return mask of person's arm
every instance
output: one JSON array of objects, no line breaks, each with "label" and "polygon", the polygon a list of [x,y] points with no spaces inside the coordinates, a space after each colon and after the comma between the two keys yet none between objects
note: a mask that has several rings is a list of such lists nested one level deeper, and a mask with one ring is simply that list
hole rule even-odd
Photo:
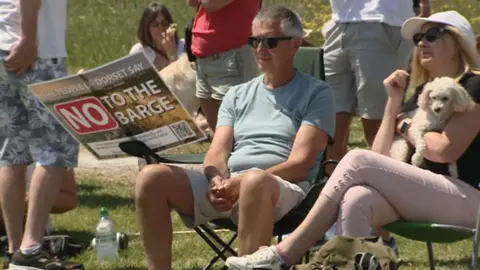
[{"label": "person's arm", "polygon": [[285,161],[266,170],[268,172],[288,181],[297,182],[306,180],[309,172],[321,152],[325,150],[327,146],[332,140],[335,128],[335,115],[333,94],[330,88],[316,89],[315,96],[311,99],[307,109],[307,113],[303,118],[302,123],[296,135],[289,158]]},{"label": "person's arm", "polygon": [[431,12],[430,11],[429,0],[420,0],[420,12],[419,17],[429,17]]},{"label": "person's arm", "polygon": [[[443,132],[428,132],[423,136],[427,147],[425,155],[425,158],[433,162],[442,163],[451,163],[457,161],[480,132],[480,121],[477,120],[480,118],[480,105],[477,104],[474,109],[468,112],[455,114],[449,121]],[[402,136],[409,141],[414,146],[414,140],[410,130],[407,130],[406,134]],[[406,118],[401,120],[397,126],[397,133],[404,122],[410,123],[413,120]]]},{"label": "person's arm", "polygon": [[473,110],[462,114],[456,114],[451,118],[443,132],[440,133],[436,132],[427,132],[424,137],[427,147],[427,151],[424,157],[431,161],[441,163],[451,163],[457,161],[463,154],[479,133],[480,129],[480,106],[478,103]]},{"label": "person's arm", "polygon": [[233,144],[233,126],[219,126],[216,130],[211,144],[209,149],[205,156],[203,164],[204,169],[204,173],[210,181],[213,177],[220,177],[221,179],[225,179],[229,178],[230,173],[227,165],[228,159],[230,155]]},{"label": "person's arm", "polygon": [[306,124],[302,124],[295,139],[290,156],[287,160],[266,170],[268,172],[291,182],[296,182],[305,181],[311,168],[315,162],[319,154],[326,149],[329,139],[329,135],[325,132],[317,127]]},{"label": "person's arm", "polygon": [[[219,10],[223,8],[235,0],[199,0],[200,3],[207,12],[214,12]],[[243,1],[249,1],[247,0],[240,0]]]},{"label": "person's arm", "polygon": [[372,151],[379,153],[386,156],[390,156],[390,151],[393,141],[395,134],[395,129],[397,122],[397,115],[399,114],[402,100],[400,99],[393,99],[389,98],[386,105],[383,118],[381,124],[373,142],[372,147]]},{"label": "person's arm", "polygon": [[234,132],[233,128],[235,120],[235,110],[234,106],[235,88],[231,88],[224,97],[218,113],[217,126],[212,142],[203,162],[204,173],[210,181],[215,177],[219,177],[223,180],[229,178],[230,175],[227,163],[233,147]]},{"label": "person's arm", "polygon": [[16,45],[12,49],[10,55],[6,58],[5,63],[6,67],[9,72],[15,72],[19,76],[23,75],[24,72],[34,67],[36,61],[37,51],[37,40],[38,16],[41,5],[41,0],[20,0],[20,18],[21,34],[20,39]]}]

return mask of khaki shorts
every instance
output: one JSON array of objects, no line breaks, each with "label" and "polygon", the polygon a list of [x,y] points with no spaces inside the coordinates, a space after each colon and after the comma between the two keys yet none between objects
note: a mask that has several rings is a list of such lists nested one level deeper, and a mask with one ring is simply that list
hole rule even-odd
[{"label": "khaki shorts", "polygon": [[[209,188],[209,181],[202,173],[192,170],[186,170],[187,175],[191,185],[194,198],[194,216],[190,216],[179,214],[186,227],[193,228],[215,219],[230,219],[236,224],[238,224],[238,200],[231,210],[224,212],[220,212],[214,209],[207,197],[207,193]],[[280,186],[280,195],[275,208],[275,221],[279,220],[291,210],[297,206],[303,201],[310,186],[309,182],[305,181],[295,184],[282,179],[278,176],[274,176],[277,180]],[[246,173],[246,171],[238,173],[232,173],[231,178]]]},{"label": "khaki shorts", "polygon": [[363,22],[359,23],[336,23],[329,29],[325,30],[326,40],[324,46],[324,57],[326,80],[334,90],[337,112],[348,112],[356,114],[365,119],[382,119],[387,98],[387,94],[382,83],[384,79],[397,69],[406,69],[413,45],[401,37],[401,28],[377,22]]},{"label": "khaki shorts", "polygon": [[243,47],[201,58],[197,58],[196,63],[196,72],[197,76],[196,89],[196,97],[204,99],[212,99],[221,100],[231,86],[237,85],[248,81],[256,77],[260,74],[255,59],[253,49],[248,45],[243,46]]}]

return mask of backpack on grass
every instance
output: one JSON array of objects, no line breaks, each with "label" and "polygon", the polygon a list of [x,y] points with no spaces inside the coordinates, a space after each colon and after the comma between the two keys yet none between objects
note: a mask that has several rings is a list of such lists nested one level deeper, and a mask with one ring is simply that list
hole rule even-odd
[{"label": "backpack on grass", "polygon": [[308,264],[298,265],[293,269],[300,270],[396,270],[400,265],[401,261],[395,253],[393,249],[380,243],[374,243],[371,239],[363,238],[355,238],[343,236],[335,236],[318,250]]}]

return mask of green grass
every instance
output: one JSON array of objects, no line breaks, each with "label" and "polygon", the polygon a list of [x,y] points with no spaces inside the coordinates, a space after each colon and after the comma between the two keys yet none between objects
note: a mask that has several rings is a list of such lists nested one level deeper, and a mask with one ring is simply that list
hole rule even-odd
[{"label": "green grass", "polygon": [[[99,208],[103,206],[108,207],[110,215],[116,223],[119,231],[124,232],[137,232],[134,209],[134,184],[129,181],[117,181],[107,182],[83,177],[78,180],[78,186],[80,197],[80,203],[78,208],[66,214],[54,216],[54,227],[56,233],[65,233],[72,236],[76,240],[86,244],[90,243],[99,217]],[[214,254],[198,235],[192,233],[174,234],[173,253],[173,269],[202,269]],[[131,238],[129,249],[120,251],[120,260],[116,263],[102,265],[98,263],[93,249],[88,249],[74,260],[84,263],[87,269],[96,269],[100,270],[115,269],[121,270],[125,269],[147,269],[142,243],[138,238]],[[445,245],[433,245],[438,261],[438,269],[465,269],[468,262],[472,246],[471,240],[458,243]],[[428,264],[425,244],[400,238],[398,240],[401,254],[407,265],[401,269],[428,269]],[[186,229],[180,221],[176,213],[174,213],[174,231],[185,231]],[[221,237],[229,237],[231,233],[223,233]],[[219,269],[222,265],[218,263],[214,269]]]}]

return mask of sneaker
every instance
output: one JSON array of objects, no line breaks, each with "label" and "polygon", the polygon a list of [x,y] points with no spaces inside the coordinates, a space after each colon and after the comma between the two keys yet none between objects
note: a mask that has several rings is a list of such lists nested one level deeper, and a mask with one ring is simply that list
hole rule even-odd
[{"label": "sneaker", "polygon": [[3,260],[3,268],[1,269],[6,270],[10,269],[9,268],[10,263],[12,258],[12,254],[8,252],[6,252],[4,257]]},{"label": "sneaker", "polygon": [[83,265],[75,263],[63,261],[53,258],[46,252],[41,249],[37,249],[36,251],[31,254],[25,255],[19,249],[14,253],[8,270],[59,270],[84,270]]},{"label": "sneaker", "polygon": [[271,246],[262,248],[252,254],[240,257],[234,257],[234,256],[227,258],[225,265],[230,269],[235,270],[252,270],[256,269],[271,270],[282,270],[289,269],[289,267],[285,265],[283,261],[276,251],[275,246]]}]

